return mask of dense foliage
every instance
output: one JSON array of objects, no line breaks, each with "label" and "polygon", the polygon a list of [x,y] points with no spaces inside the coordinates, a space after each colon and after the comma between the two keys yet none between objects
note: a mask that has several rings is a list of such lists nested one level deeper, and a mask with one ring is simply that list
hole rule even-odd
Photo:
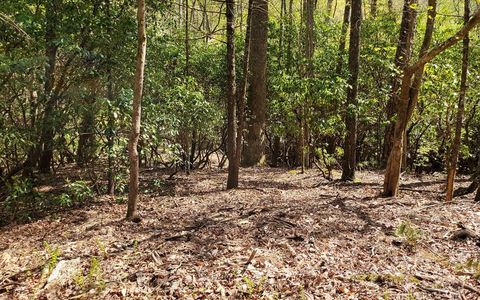
[{"label": "dense foliage", "polygon": [[[119,0],[17,0],[0,2],[0,130],[0,177],[5,191],[1,206],[9,210],[13,200],[29,205],[23,198],[40,203],[32,178],[40,151],[39,141],[47,126],[53,130],[53,171],[73,162],[94,174],[88,180],[102,181],[109,170],[115,178],[117,192],[125,192],[128,135],[130,131],[136,37],[135,2]],[[359,115],[357,152],[358,168],[377,168],[383,165],[381,154],[386,123],[385,111],[390,95],[392,80],[400,71],[395,69],[394,60],[402,8],[396,6],[391,13],[383,3],[375,17],[366,11],[361,31],[361,44],[358,106],[345,106],[348,73],[346,49],[339,49],[344,1],[338,1],[334,12],[327,12],[325,1],[319,1],[315,13],[315,50],[313,58],[313,77],[304,76],[302,1],[281,2],[274,1],[270,3],[268,46],[266,152],[268,165],[297,167],[301,106],[308,103],[305,119],[309,132],[308,144],[314,164],[323,169],[338,168],[343,153],[344,117],[347,110],[355,110]],[[140,145],[140,166],[191,169],[204,167],[212,163],[224,166],[226,125],[225,106],[226,69],[225,64],[224,3],[217,1],[190,2],[147,1],[147,56]],[[407,169],[419,172],[444,171],[453,135],[461,68],[462,51],[459,45],[451,48],[427,65],[417,109],[407,131],[408,140]],[[465,172],[473,172],[479,158],[480,114],[480,66],[479,29],[471,33],[472,45],[460,162],[460,169]],[[462,4],[447,1],[439,4],[433,45],[443,41],[462,26]],[[237,65],[242,66],[247,6],[245,1],[237,3]],[[417,57],[425,26],[428,6],[420,0],[413,56]],[[56,50],[52,89],[46,89],[49,65],[48,48]],[[54,198],[64,205],[84,201],[67,193]],[[188,6],[189,19],[185,20],[185,2]],[[241,78],[242,67],[237,67],[237,78]],[[101,185],[97,191],[106,192],[106,185]],[[47,34],[53,25],[53,37]],[[51,102],[53,106],[50,117],[48,112]]]}]

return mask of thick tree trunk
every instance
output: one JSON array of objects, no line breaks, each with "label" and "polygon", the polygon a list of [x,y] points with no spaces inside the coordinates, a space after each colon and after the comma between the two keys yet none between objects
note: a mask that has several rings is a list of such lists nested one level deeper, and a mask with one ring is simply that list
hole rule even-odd
[{"label": "thick tree trunk", "polygon": [[396,196],[398,192],[400,174],[401,170],[401,161],[403,148],[402,146],[405,129],[408,123],[409,97],[412,80],[415,73],[439,54],[455,44],[466,36],[468,32],[480,23],[480,10],[477,10],[472,18],[454,35],[437,46],[431,49],[421,57],[413,64],[404,69],[399,102],[398,107],[393,140],[393,146],[388,159],[384,183],[384,194],[387,196]]},{"label": "thick tree trunk", "polygon": [[127,219],[135,220],[139,218],[137,214],[137,205],[139,197],[139,162],[138,145],[140,133],[141,119],[141,103],[143,90],[144,72],[146,56],[146,34],[145,15],[146,13],[145,0],[137,0],[137,22],[138,28],[137,37],[138,41],[137,48],[136,65],[134,89],[133,107],[132,114],[132,128],[129,143],[130,176],[129,187],[128,207],[127,212]]},{"label": "thick tree trunk", "polygon": [[236,87],[235,64],[235,15],[235,4],[234,0],[226,0],[226,12],[227,28],[226,32],[227,38],[227,54],[226,58],[227,72],[227,155],[229,162],[228,168],[227,189],[230,189],[238,187],[238,166],[235,162],[236,150],[236,140],[238,132],[237,131],[237,118]]},{"label": "thick tree trunk", "polygon": [[45,41],[46,44],[45,55],[47,59],[47,64],[45,68],[45,76],[43,100],[45,104],[43,121],[41,126],[40,149],[39,169],[41,173],[49,173],[53,158],[53,147],[55,127],[55,118],[56,98],[52,93],[55,82],[55,75],[58,46],[56,42],[57,36],[56,32],[57,28],[57,16],[59,7],[61,4],[60,0],[48,0],[46,6],[46,18]]},{"label": "thick tree trunk", "polygon": [[[467,87],[468,68],[469,58],[469,35],[467,34],[463,39],[463,49],[462,68],[460,88],[456,118],[455,133],[454,139],[451,148],[448,164],[447,178],[446,201],[448,202],[452,200],[454,187],[454,181],[461,141],[461,133],[463,121],[465,98]],[[465,0],[464,9],[464,23],[468,22],[470,15],[470,0]]]},{"label": "thick tree trunk", "polygon": [[[304,77],[313,78],[313,58],[315,46],[315,24],[314,20],[315,2],[314,0],[304,0],[303,20],[304,22],[304,43],[303,48],[306,64],[303,68]],[[310,152],[309,137],[309,124],[311,93],[311,87],[309,86],[303,102],[300,108],[300,130],[299,137],[300,135],[299,151],[301,155],[301,172],[304,173],[305,168],[309,166],[309,160],[307,161]]]},{"label": "thick tree trunk", "polygon": [[249,67],[250,73],[246,117],[246,128],[245,143],[243,153],[242,165],[247,167],[257,165],[261,160],[264,154],[265,142],[264,132],[266,107],[266,74],[267,52],[268,5],[268,0],[254,0],[252,8],[251,27],[251,53],[249,63]]},{"label": "thick tree trunk", "polygon": [[418,2],[418,0],[405,0],[404,3],[402,18],[398,43],[394,61],[395,68],[400,73],[393,76],[390,98],[387,104],[386,112],[386,116],[389,123],[387,125],[385,131],[383,153],[382,157],[383,163],[387,159],[392,147],[392,141],[394,130],[394,117],[396,113],[399,100],[399,91],[401,84],[401,73],[410,60],[412,49],[416,23],[416,18],[417,14],[415,6]]},{"label": "thick tree trunk", "polygon": [[[234,119],[238,122],[233,126],[237,126],[235,139],[234,152],[229,158],[229,173],[227,185],[227,189],[236,188],[238,187],[239,174],[239,170],[242,153],[243,133],[245,125],[245,103],[247,92],[249,70],[250,48],[251,21],[252,15],[253,0],[249,0],[248,7],[247,24],[245,37],[244,52],[242,71],[242,78],[240,84],[240,88],[236,94],[234,92],[234,97],[236,97],[236,112],[234,115]],[[228,141],[232,143],[232,149],[233,147],[233,141]],[[236,65],[233,61],[232,66]],[[235,81],[235,78],[231,79]]]},{"label": "thick tree trunk", "polygon": [[395,123],[392,147],[388,158],[385,175],[384,184],[384,192],[385,196],[396,196],[398,192],[399,182],[401,169],[404,133],[406,128],[407,122],[408,99],[408,95],[413,76],[413,72],[409,72],[405,69],[402,81],[400,97],[401,102],[398,103],[397,116],[397,120]]},{"label": "thick tree trunk", "polygon": [[350,36],[349,51],[349,60],[348,65],[349,69],[348,88],[347,92],[346,111],[345,121],[346,129],[344,157],[343,165],[342,180],[354,180],[355,176],[357,135],[357,107],[358,103],[357,99],[358,89],[359,62],[360,46],[360,33],[362,17],[361,12],[362,5],[361,0],[352,0],[352,7]]}]

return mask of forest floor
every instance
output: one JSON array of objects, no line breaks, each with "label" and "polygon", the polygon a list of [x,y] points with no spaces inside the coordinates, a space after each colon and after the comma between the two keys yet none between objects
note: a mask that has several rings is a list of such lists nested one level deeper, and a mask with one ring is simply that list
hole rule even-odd
[{"label": "forest floor", "polygon": [[[124,221],[126,205],[107,197],[101,197],[86,207],[58,214],[25,225],[10,225],[0,230],[0,299],[268,299],[480,299],[480,248],[476,240],[455,241],[450,238],[460,223],[473,230],[480,230],[480,204],[473,202],[473,195],[457,198],[453,204],[443,203],[444,175],[402,176],[401,196],[395,198],[380,198],[383,175],[378,172],[359,172],[356,183],[331,182],[324,180],[314,169],[303,174],[283,169],[241,169],[241,189],[225,191],[226,172],[217,170],[197,171],[190,175],[177,174],[171,181],[154,171],[142,171],[142,197],[138,208],[143,220],[138,223]],[[467,180],[460,180],[460,185],[468,184]]]}]

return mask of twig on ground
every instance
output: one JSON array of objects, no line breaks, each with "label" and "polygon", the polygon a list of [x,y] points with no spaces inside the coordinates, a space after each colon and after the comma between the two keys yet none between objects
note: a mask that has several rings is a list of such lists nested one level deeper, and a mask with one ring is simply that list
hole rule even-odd
[{"label": "twig on ground", "polygon": [[245,263],[243,268],[241,274],[244,274],[246,271],[249,264],[250,264],[254,257],[256,253],[256,249],[254,249],[251,253],[246,263]]}]

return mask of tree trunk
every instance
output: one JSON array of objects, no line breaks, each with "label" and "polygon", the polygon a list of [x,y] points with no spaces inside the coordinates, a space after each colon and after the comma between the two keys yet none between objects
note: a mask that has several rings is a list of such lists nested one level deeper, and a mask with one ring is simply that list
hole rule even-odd
[{"label": "tree trunk", "polygon": [[133,102],[132,119],[132,129],[129,144],[130,175],[128,204],[127,215],[127,219],[135,220],[139,218],[137,214],[137,205],[139,197],[139,166],[138,143],[140,134],[141,118],[141,103],[143,90],[144,72],[146,56],[146,36],[145,15],[146,13],[145,0],[137,0],[137,22],[138,28],[137,37],[138,41],[137,48],[136,65]]},{"label": "tree trunk", "polygon": [[387,125],[385,130],[383,154],[382,157],[383,163],[387,159],[392,148],[392,141],[394,130],[394,117],[396,113],[399,100],[399,91],[401,83],[401,78],[400,74],[408,63],[411,55],[415,30],[417,13],[414,5],[418,3],[418,0],[405,0],[403,9],[402,20],[400,30],[400,34],[394,61],[395,68],[400,73],[393,76],[390,98],[387,104],[386,112],[386,116],[389,123]]},{"label": "tree trunk", "polygon": [[249,68],[250,62],[251,40],[252,15],[254,0],[248,0],[247,19],[247,23],[245,36],[244,49],[244,53],[242,69],[242,76],[240,84],[240,89],[237,94],[237,116],[238,130],[236,140],[236,144],[235,163],[237,172],[238,172],[241,160],[242,154],[243,135],[245,127],[245,104],[247,96],[247,89],[249,82]]},{"label": "tree trunk", "polygon": [[[423,56],[428,50],[430,46],[432,40],[436,16],[437,0],[428,0],[428,15],[426,23],[426,28],[421,48],[419,54],[419,58]],[[424,73],[424,65],[415,72],[409,94],[409,101],[407,115],[407,123],[409,123],[412,118],[415,108],[418,102],[418,96]],[[402,169],[405,169],[407,164],[408,142],[409,135],[408,135],[407,130],[404,134],[403,150],[404,149],[402,156]]]},{"label": "tree trunk", "polygon": [[95,110],[94,106],[96,101],[98,87],[97,86],[99,79],[98,77],[94,77],[87,80],[87,86],[89,90],[88,94],[83,98],[84,102],[81,108],[82,112],[82,122],[79,134],[79,138],[77,152],[77,163],[80,167],[84,167],[92,159],[95,149],[94,142],[95,144],[94,136],[95,124]]},{"label": "tree trunk", "polygon": [[[467,34],[463,39],[463,49],[462,68],[460,88],[456,118],[455,133],[448,164],[447,178],[446,201],[448,202],[452,200],[454,187],[454,181],[456,170],[461,141],[461,133],[463,120],[465,97],[467,86],[469,55],[469,35]],[[470,15],[470,0],[465,0],[464,9],[464,23],[468,22]]]},{"label": "tree trunk", "polygon": [[[346,0],[344,10],[342,26],[340,36],[338,51],[338,58],[336,66],[335,74],[340,77],[342,76],[342,72],[344,61],[344,57],[346,42],[347,31],[349,27],[350,22],[351,4],[351,0]],[[337,138],[335,135],[327,136],[327,154],[334,154],[336,148]],[[332,109],[332,113],[336,114],[338,111],[339,101],[333,101],[331,109]]]},{"label": "tree trunk", "polygon": [[370,14],[372,18],[376,18],[377,14],[377,0],[370,0]]},{"label": "tree trunk", "polygon": [[287,66],[287,71],[291,71],[292,67],[293,60],[292,45],[293,33],[292,35],[293,29],[293,0],[289,0],[289,5],[287,21],[287,33],[288,31],[287,40],[287,63],[286,68]]},{"label": "tree trunk", "polygon": [[409,99],[409,95],[413,76],[419,69],[424,67],[425,64],[429,62],[438,55],[455,44],[466,36],[480,21],[480,10],[477,10],[472,18],[454,35],[437,46],[431,49],[421,57],[413,64],[404,69],[399,102],[398,107],[393,140],[393,146],[388,159],[384,182],[384,196],[396,196],[398,192],[400,172],[401,170],[402,146],[405,129],[408,123]]},{"label": "tree trunk", "polygon": [[247,167],[257,165],[261,160],[264,154],[265,143],[264,130],[266,115],[266,73],[267,51],[268,4],[268,0],[254,0],[252,8],[251,27],[251,53],[249,63],[249,67],[250,73],[246,117],[246,128],[245,143],[243,153],[242,165]]},{"label": "tree trunk", "polygon": [[236,87],[235,64],[235,4],[234,0],[226,0],[226,13],[227,27],[226,31],[227,39],[227,52],[226,56],[227,74],[227,155],[229,162],[228,168],[227,189],[230,189],[238,187],[238,174],[239,172],[235,157],[236,155],[236,151],[237,123],[236,116],[237,118]]},{"label": "tree trunk", "polygon": [[[25,176],[33,176],[33,171],[38,161],[36,158],[37,154],[37,145],[34,144],[29,146],[29,148],[26,161],[25,160],[23,174]],[[37,134],[36,120],[38,103],[38,96],[36,91],[30,91],[30,113],[31,117],[30,122],[30,130],[36,134]]]},{"label": "tree trunk", "polygon": [[[107,184],[107,193],[113,197],[115,193],[115,189],[114,154],[115,119],[113,109],[114,97],[113,82],[112,59],[112,53],[111,49],[107,49],[107,59],[108,63],[107,72],[107,88],[108,110],[108,116],[106,136],[107,140]],[[111,4],[110,0],[107,0],[105,8],[106,10],[108,28],[111,32],[113,30],[111,14]]]},{"label": "tree trunk", "polygon": [[358,87],[359,63],[360,43],[360,34],[362,15],[361,16],[362,6],[361,0],[352,0],[352,7],[349,49],[349,60],[348,65],[349,69],[348,88],[347,92],[346,111],[345,121],[346,129],[344,158],[343,165],[342,180],[354,180],[355,176],[356,158],[357,132],[357,107],[358,103],[357,99]]},{"label": "tree trunk", "polygon": [[[303,4],[304,6],[303,14],[304,28],[305,35],[304,36],[304,43],[303,48],[306,64],[303,68],[303,73],[306,78],[313,78],[313,58],[315,43],[314,29],[315,25],[314,20],[315,0],[304,0]],[[303,102],[300,108],[300,135],[299,151],[301,155],[301,172],[304,173],[305,167],[309,165],[307,159],[309,156],[309,125],[308,121],[310,113],[311,87],[309,86]],[[307,81],[308,85],[310,85],[311,81]]]},{"label": "tree trunk", "polygon": [[45,41],[46,44],[45,55],[47,59],[47,63],[45,69],[45,76],[43,100],[45,104],[44,113],[41,130],[40,149],[39,169],[41,173],[49,173],[53,158],[53,144],[55,128],[55,118],[56,98],[52,93],[55,82],[55,74],[58,46],[56,42],[57,36],[56,32],[58,19],[57,16],[59,7],[61,4],[61,0],[48,0],[46,6],[46,10],[45,14],[46,18]]},{"label": "tree trunk", "polygon": [[115,183],[114,160],[114,154],[115,120],[113,112],[113,103],[114,99],[113,86],[112,70],[109,66],[108,75],[107,98],[109,103],[108,106],[108,114],[107,145],[108,152],[107,171],[107,193],[113,197],[115,193]]},{"label": "tree trunk", "polygon": [[338,51],[338,60],[336,68],[336,74],[339,76],[341,73],[343,65],[343,58],[345,50],[346,44],[346,38],[347,32],[350,22],[351,4],[351,0],[346,0],[345,5],[342,25],[340,37],[340,39]]}]

